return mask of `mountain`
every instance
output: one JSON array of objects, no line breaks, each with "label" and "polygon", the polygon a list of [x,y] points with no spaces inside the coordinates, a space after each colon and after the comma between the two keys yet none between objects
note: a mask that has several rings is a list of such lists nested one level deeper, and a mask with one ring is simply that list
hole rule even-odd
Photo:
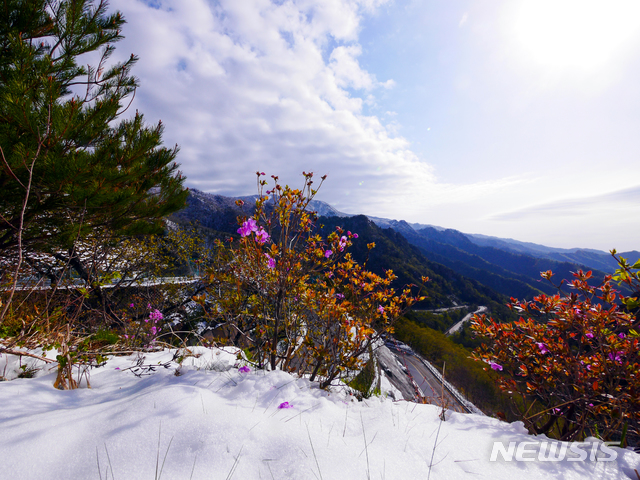
[{"label": "mountain", "polygon": [[[461,233],[457,230],[378,217],[366,217],[340,212],[323,201],[313,200],[309,206],[321,216],[323,223],[355,231],[359,228],[368,233],[359,242],[363,246],[373,241],[380,247],[370,254],[371,269],[379,273],[384,268],[393,268],[399,276],[398,282],[419,284],[421,275],[442,279],[444,283],[433,284],[430,288],[435,304],[447,306],[445,291],[440,288],[454,288],[450,281],[456,275],[465,279],[460,285],[470,280],[476,281],[475,291],[481,285],[508,298],[530,299],[541,293],[553,294],[557,291],[554,286],[540,278],[540,272],[553,270],[555,283],[572,278],[572,272],[591,269],[596,280],[615,270],[616,262],[608,253],[587,249],[560,249],[509,239]],[[210,237],[219,238],[224,234],[235,234],[238,227],[236,217],[250,215],[257,196],[237,197],[245,202],[244,207],[237,206],[234,198],[211,194],[192,189],[187,201],[187,207],[173,216],[180,222],[196,221]],[[633,261],[640,259],[640,252],[628,252],[621,255]],[[365,261],[367,251],[363,251],[353,255],[359,261]],[[471,297],[458,291],[452,291],[454,296]],[[448,266],[447,271],[437,275],[437,269]]]},{"label": "mountain", "polygon": [[[470,241],[480,246],[488,246],[515,253],[520,253],[540,258],[545,258],[557,261],[584,265],[590,268],[600,270],[611,273],[618,267],[617,263],[610,253],[594,249],[574,248],[569,249],[549,247],[532,243],[477,234],[466,234]],[[620,252],[619,255],[633,263],[640,259],[640,252],[634,250],[626,252]]]},{"label": "mountain", "polygon": [[420,248],[429,259],[440,262],[461,273],[485,284],[506,295],[529,299],[541,292],[552,294],[556,293],[556,288],[548,282],[541,279],[540,272],[551,270],[555,273],[554,281],[557,285],[561,279],[572,279],[572,272],[579,270],[592,270],[595,278],[603,278],[606,273],[587,265],[534,256],[489,246],[479,246],[466,235],[454,230],[439,231],[432,228],[425,228],[406,238]]},{"label": "mountain", "polygon": [[[457,272],[441,263],[428,259],[418,247],[412,244],[399,232],[391,228],[382,229],[364,215],[344,216],[340,212],[319,203],[311,206],[329,215],[320,217],[318,225],[325,235],[339,225],[346,230],[357,232],[359,236],[350,250],[356,261],[367,264],[367,268],[380,275],[387,269],[392,269],[397,276],[394,287],[399,288],[407,284],[414,284],[422,289],[427,298],[419,307],[428,309],[450,307],[460,304],[485,305],[504,316],[510,316],[511,312],[504,306],[509,298],[501,294],[477,281]],[[187,207],[172,216],[172,220],[178,223],[197,223],[203,235],[214,238],[226,237],[237,234],[237,216],[251,214],[254,197],[241,197],[246,202],[243,207],[237,206],[234,198],[192,190],[187,202]],[[421,280],[422,275],[429,277],[430,281],[425,285]],[[367,243],[376,243],[376,248],[368,250]]]}]

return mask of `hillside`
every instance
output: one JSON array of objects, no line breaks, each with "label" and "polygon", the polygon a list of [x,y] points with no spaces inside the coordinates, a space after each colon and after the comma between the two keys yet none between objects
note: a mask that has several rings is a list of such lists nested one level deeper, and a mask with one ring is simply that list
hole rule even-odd
[{"label": "hillside", "polygon": [[[505,318],[512,315],[505,305],[509,298],[474,280],[469,278],[440,263],[428,259],[419,248],[411,244],[399,233],[391,228],[383,229],[363,215],[353,216],[345,216],[339,215],[318,218],[318,225],[322,227],[324,234],[334,230],[336,226],[358,233],[359,237],[349,251],[359,263],[367,263],[368,269],[381,275],[385,269],[392,269],[398,277],[394,286],[400,288],[407,284],[413,284],[421,288],[427,299],[415,307],[431,309],[454,306],[460,304],[485,305]],[[194,222],[200,225],[202,234],[211,238],[218,238],[222,236],[236,235],[237,225],[236,216],[250,214],[253,197],[242,197],[247,201],[242,209],[235,204],[235,199],[196,191],[192,191],[187,202],[187,208],[173,215],[172,219],[180,223]],[[421,281],[421,276],[428,276],[431,280],[424,286]],[[373,242],[377,247],[369,251],[366,244]],[[324,209],[325,213],[334,214],[335,210]]]},{"label": "hillside", "polygon": [[[544,258],[561,262],[567,262],[575,264],[584,265],[591,269],[600,270],[611,274],[617,268],[617,264],[610,253],[592,249],[574,248],[568,249],[548,247],[541,245],[528,242],[522,242],[511,239],[506,239],[476,234],[467,234],[470,241],[480,246],[490,246],[505,251],[523,254],[539,258]],[[640,252],[633,250],[634,251],[619,252],[619,255],[632,262],[632,263],[640,259]],[[612,249],[616,246],[612,244]]]},{"label": "hillside", "polygon": [[[540,272],[550,270],[555,273],[554,282],[572,278],[572,272],[591,269],[596,280],[615,270],[615,262],[609,254],[595,250],[559,249],[507,239],[465,234],[456,230],[380,218],[346,214],[321,201],[314,200],[310,206],[318,212],[326,226],[342,225],[351,230],[363,229],[360,246],[354,244],[354,254],[361,263],[366,257],[366,243],[375,242],[380,247],[371,253],[370,268],[378,273],[384,268],[392,268],[399,276],[398,284],[411,283],[419,284],[421,275],[428,275],[433,281],[428,289],[430,300],[423,307],[430,308],[449,306],[458,301],[476,304],[489,301],[486,297],[502,305],[510,298],[530,299],[541,293],[553,294],[557,291],[552,285],[540,278]],[[178,222],[196,222],[201,226],[203,234],[210,238],[219,238],[223,234],[235,234],[237,227],[236,216],[250,214],[256,196],[238,197],[246,201],[243,208],[238,207],[233,198],[192,190],[187,202],[187,208],[173,215]],[[639,255],[636,251],[621,254],[632,261]],[[368,224],[361,219],[368,218]]]},{"label": "hillside", "polygon": [[510,297],[525,298],[529,299],[541,292],[552,294],[556,293],[556,289],[546,281],[541,281],[540,272],[551,270],[555,275],[554,280],[557,284],[563,279],[572,279],[572,272],[579,270],[592,270],[595,278],[603,278],[606,273],[587,265],[559,261],[544,257],[536,257],[522,253],[518,253],[489,246],[480,246],[471,241],[469,236],[455,230],[446,230],[440,231],[428,226],[412,235],[407,234],[408,240],[421,249],[427,258],[440,262],[463,274],[475,279]]}]

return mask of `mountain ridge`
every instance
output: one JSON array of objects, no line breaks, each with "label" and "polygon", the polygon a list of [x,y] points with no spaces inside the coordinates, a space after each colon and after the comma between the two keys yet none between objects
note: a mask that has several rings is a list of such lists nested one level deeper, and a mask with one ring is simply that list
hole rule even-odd
[{"label": "mountain ridge", "polygon": [[[389,229],[397,233],[411,245],[417,248],[427,260],[443,265],[464,276],[480,283],[505,296],[530,299],[541,293],[554,294],[558,290],[551,284],[540,279],[540,272],[551,270],[556,274],[556,279],[571,279],[572,273],[580,269],[593,271],[594,278],[602,278],[607,274],[613,273],[617,265],[612,256],[604,252],[591,249],[563,249],[510,239],[465,233],[452,229],[373,216],[363,216],[383,230]],[[221,232],[234,233],[237,229],[237,216],[251,214],[257,195],[230,197],[202,192],[192,188],[188,201],[189,219],[198,221],[203,227]],[[330,223],[350,224],[358,215],[341,212],[325,202],[313,199],[308,206]],[[621,255],[634,261],[640,258],[639,252],[628,252]],[[237,199],[244,200],[244,206],[235,205]],[[184,213],[178,212],[175,217],[180,218]]]}]

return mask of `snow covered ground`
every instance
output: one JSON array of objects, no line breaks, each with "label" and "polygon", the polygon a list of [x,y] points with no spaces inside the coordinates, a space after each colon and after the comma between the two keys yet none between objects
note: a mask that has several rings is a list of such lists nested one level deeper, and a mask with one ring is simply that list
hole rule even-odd
[{"label": "snow covered ground", "polygon": [[[438,407],[380,398],[359,402],[342,392],[324,392],[306,380],[278,371],[240,371],[234,354],[218,350],[197,349],[201,356],[187,358],[177,377],[175,366],[138,378],[128,369],[135,364],[136,356],[111,358],[105,366],[91,370],[91,387],[70,391],[54,390],[55,371],[41,371],[35,378],[0,381],[0,479],[32,480],[255,479],[384,479],[465,479],[488,478],[496,480],[531,479],[637,479],[634,469],[640,470],[640,455],[613,447],[617,457],[614,461],[571,461],[567,458],[560,462],[490,460],[494,441],[541,441],[546,437],[530,437],[520,423],[508,424],[480,415],[449,413],[441,423]],[[15,357],[0,356],[0,374],[10,378],[18,371]],[[172,360],[172,351],[147,354],[144,365],[156,365]]]}]

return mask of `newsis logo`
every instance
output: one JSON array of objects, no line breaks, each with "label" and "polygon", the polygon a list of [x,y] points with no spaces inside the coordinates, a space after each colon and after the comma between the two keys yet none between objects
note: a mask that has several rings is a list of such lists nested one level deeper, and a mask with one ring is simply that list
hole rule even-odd
[{"label": "newsis logo", "polygon": [[616,442],[602,442],[598,441],[590,442],[531,441],[514,442],[514,441],[507,444],[503,442],[494,442],[491,454],[490,461],[498,461],[500,455],[503,461],[531,462],[533,461],[548,462],[573,461],[577,462],[590,461],[614,461],[617,457],[617,452],[609,447],[620,445]]}]

